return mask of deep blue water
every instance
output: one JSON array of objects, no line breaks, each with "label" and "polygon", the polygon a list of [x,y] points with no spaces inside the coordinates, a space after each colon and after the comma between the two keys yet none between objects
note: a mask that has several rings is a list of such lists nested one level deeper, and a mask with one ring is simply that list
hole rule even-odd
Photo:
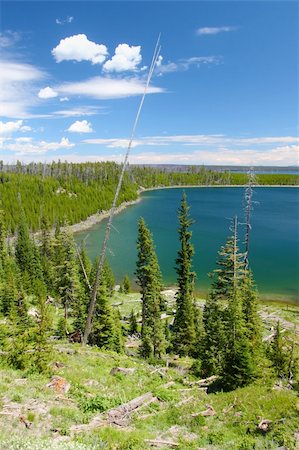
[{"label": "deep blue water", "polygon": [[[260,293],[273,298],[287,298],[295,300],[299,298],[299,200],[297,188],[268,188],[258,187],[254,193],[254,210],[252,216],[252,229],[250,245],[250,262]],[[140,216],[144,217],[153,235],[165,285],[175,285],[175,259],[179,244],[177,233],[177,212],[182,194],[182,188],[149,191],[142,194],[142,201],[130,207],[115,217],[114,225],[109,244],[108,257],[118,282],[127,274],[134,280],[136,256],[137,223]],[[195,222],[192,227],[193,234],[192,239],[195,248],[194,269],[197,274],[196,288],[200,291],[207,291],[209,284],[208,273],[215,268],[217,252],[230,233],[229,228],[231,218],[237,215],[240,222],[244,222],[243,203],[244,188],[186,188],[187,200],[191,207],[190,213]],[[92,229],[75,235],[77,241],[85,238],[87,250],[91,257],[95,258],[99,251],[106,221],[103,221]],[[244,226],[239,225],[240,247],[244,237]]]}]

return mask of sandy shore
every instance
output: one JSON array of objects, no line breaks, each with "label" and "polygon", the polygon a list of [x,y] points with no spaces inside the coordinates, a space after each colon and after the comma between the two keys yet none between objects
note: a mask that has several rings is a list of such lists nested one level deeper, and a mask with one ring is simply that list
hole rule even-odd
[{"label": "sandy shore", "polygon": [[[73,233],[76,233],[81,232],[87,230],[91,228],[102,221],[102,220],[107,219],[110,215],[110,211],[112,210],[108,210],[106,211],[104,210],[100,212],[92,215],[87,218],[87,219],[75,224],[67,226],[65,228]],[[142,200],[139,196],[136,200],[125,202],[118,206],[115,210],[114,215],[118,214],[128,207],[129,206],[133,205],[141,201]]]}]

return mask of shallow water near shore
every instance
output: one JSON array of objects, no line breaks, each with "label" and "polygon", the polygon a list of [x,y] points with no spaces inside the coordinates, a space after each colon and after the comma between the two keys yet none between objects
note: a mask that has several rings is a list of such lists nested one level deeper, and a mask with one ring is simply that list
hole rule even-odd
[{"label": "shallow water near shore", "polygon": [[[265,298],[299,302],[299,201],[297,188],[268,188],[258,187],[254,193],[254,210],[252,214],[252,229],[250,247],[250,262],[259,291]],[[136,257],[137,224],[139,217],[143,216],[153,235],[165,286],[175,285],[176,275],[174,267],[179,244],[177,233],[177,213],[183,188],[148,191],[141,194],[142,201],[127,208],[114,218],[107,256],[119,283],[126,273],[134,280]],[[207,274],[214,269],[218,251],[230,233],[230,218],[237,215],[240,222],[244,222],[243,203],[244,188],[184,188],[190,208],[190,215],[194,220],[192,241],[195,248],[194,269],[197,275],[196,288],[199,292],[206,292],[210,282]],[[93,260],[99,253],[107,220],[104,220],[92,228],[76,234],[76,242],[85,241],[88,254]],[[239,225],[239,244],[242,249],[245,226]]]}]

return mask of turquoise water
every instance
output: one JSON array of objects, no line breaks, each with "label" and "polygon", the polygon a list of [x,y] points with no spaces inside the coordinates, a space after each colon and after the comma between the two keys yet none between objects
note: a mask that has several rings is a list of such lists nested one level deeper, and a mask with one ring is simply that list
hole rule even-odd
[{"label": "turquoise water", "polygon": [[[250,251],[250,262],[260,293],[273,298],[288,298],[294,300],[299,300],[299,285],[298,281],[299,267],[299,201],[297,188],[259,188],[254,189],[254,210],[252,216],[252,229]],[[114,218],[114,224],[109,243],[108,257],[118,283],[127,273],[133,281],[136,259],[137,224],[139,217],[143,216],[153,235],[165,286],[175,285],[175,265],[176,253],[179,245],[177,234],[177,213],[183,189],[182,188],[149,191],[142,194],[142,201],[128,208]],[[218,250],[229,234],[230,218],[237,215],[241,223],[243,219],[243,188],[186,188],[187,200],[191,207],[190,213],[195,222],[192,227],[193,234],[192,241],[195,248],[194,269],[197,275],[196,289],[204,293],[209,287],[208,273],[214,269]],[[80,241],[85,238],[86,246],[89,256],[94,259],[99,253],[106,223],[103,221],[91,229],[76,235],[76,240]],[[239,230],[240,246],[243,240],[244,227],[240,225]]]}]

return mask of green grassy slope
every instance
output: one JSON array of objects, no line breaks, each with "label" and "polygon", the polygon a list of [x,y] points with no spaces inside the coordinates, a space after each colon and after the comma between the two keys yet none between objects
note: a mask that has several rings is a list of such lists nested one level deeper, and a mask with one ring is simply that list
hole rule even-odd
[{"label": "green grassy slope", "polygon": [[[60,341],[54,345],[52,375],[63,377],[71,385],[67,393],[56,392],[47,386],[51,377],[27,373],[0,367],[0,449],[11,450],[72,450],[103,449],[134,450],[155,448],[151,441],[160,441],[160,448],[177,448],[183,450],[203,448],[208,449],[276,449],[281,446],[287,449],[295,449],[299,424],[298,417],[299,404],[296,391],[277,381],[269,368],[265,368],[261,378],[252,385],[227,393],[207,393],[193,382],[199,381],[190,373],[191,359],[173,357],[159,366],[150,364],[137,357],[138,340],[131,339],[127,342],[126,355],[100,351],[96,349]],[[123,417],[121,423],[98,426],[94,430],[77,434],[72,432],[72,426],[90,423],[93,417],[149,392],[155,397],[155,401]],[[298,308],[275,305],[267,305],[263,310],[266,335],[278,316],[288,333],[299,319]],[[137,312],[140,307],[137,294],[118,294],[111,301],[120,308],[122,316],[128,315],[132,308]],[[110,370],[117,367],[134,369],[133,373],[112,375]],[[271,421],[266,431],[259,430],[258,426],[263,419]],[[199,414],[208,409],[214,412],[209,417]]]}]

